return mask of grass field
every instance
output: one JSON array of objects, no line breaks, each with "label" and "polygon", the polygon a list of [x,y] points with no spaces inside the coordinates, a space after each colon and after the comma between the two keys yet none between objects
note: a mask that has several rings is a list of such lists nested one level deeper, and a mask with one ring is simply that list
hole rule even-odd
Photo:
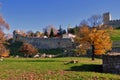
[{"label": "grass field", "polygon": [[[102,68],[101,63],[102,65],[102,60],[100,59],[96,59],[95,61],[91,61],[91,58],[83,58],[75,57],[70,58],[66,57],[68,58],[5,58],[3,62],[0,62],[0,80],[118,80],[118,79],[120,80],[120,75],[110,74],[103,73],[101,72]],[[80,63],[73,64],[68,62],[72,60],[78,60],[79,62]]]},{"label": "grass field", "polygon": [[120,41],[120,30],[118,29],[119,30],[114,30],[111,35],[111,39],[114,41]]}]

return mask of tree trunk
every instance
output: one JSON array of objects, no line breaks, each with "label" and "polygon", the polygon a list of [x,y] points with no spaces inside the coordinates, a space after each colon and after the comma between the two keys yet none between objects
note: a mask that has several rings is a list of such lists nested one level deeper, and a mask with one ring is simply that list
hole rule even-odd
[{"label": "tree trunk", "polygon": [[94,51],[95,47],[94,49],[94,45],[92,45],[92,60],[94,60],[95,56]]}]

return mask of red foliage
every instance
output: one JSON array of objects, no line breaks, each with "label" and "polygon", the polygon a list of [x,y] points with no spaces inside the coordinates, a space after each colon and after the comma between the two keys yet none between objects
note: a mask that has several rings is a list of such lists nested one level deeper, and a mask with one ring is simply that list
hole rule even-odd
[{"label": "red foliage", "polygon": [[30,44],[28,43],[22,43],[24,44],[20,47],[19,51],[24,54],[25,54],[26,57],[29,57],[30,56],[38,53],[38,50]]},{"label": "red foliage", "polygon": [[6,57],[9,56],[9,50],[6,49],[4,45],[5,41],[5,38],[3,30],[4,28],[9,30],[10,28],[10,27],[6,21],[4,19],[0,13],[0,56]]}]

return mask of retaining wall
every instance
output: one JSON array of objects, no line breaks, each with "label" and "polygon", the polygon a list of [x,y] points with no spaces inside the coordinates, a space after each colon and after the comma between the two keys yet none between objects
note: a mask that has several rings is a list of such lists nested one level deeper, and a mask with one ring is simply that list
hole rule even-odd
[{"label": "retaining wall", "polygon": [[120,53],[117,53],[113,54],[103,55],[103,72],[110,73],[120,74]]}]

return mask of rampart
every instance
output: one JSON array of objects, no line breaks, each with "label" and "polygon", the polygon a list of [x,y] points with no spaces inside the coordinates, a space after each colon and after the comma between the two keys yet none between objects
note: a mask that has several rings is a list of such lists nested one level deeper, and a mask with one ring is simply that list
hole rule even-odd
[{"label": "rampart", "polygon": [[113,54],[103,55],[103,72],[110,73],[120,74],[120,53],[115,53]]},{"label": "rampart", "polygon": [[120,27],[120,20],[111,20],[107,22],[104,24],[110,25],[114,27]]},{"label": "rampart", "polygon": [[115,20],[111,20],[111,16],[109,12],[105,13],[103,15],[103,20],[104,24],[113,26],[113,28],[115,28],[120,27],[120,19]]},{"label": "rampart", "polygon": [[73,44],[71,39],[69,38],[38,38],[28,37],[24,37],[18,34],[16,34],[13,36],[13,40],[16,41],[20,41],[29,43],[36,47],[36,48],[41,49],[47,49],[60,48],[71,48]]}]

